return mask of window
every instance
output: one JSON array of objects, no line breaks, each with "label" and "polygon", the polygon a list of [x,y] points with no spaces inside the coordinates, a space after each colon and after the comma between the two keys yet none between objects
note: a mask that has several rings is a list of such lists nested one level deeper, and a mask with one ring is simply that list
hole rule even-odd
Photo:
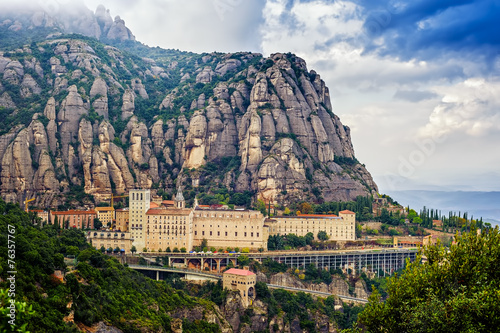
[{"label": "window", "polygon": [[226,236],[228,236],[228,232],[226,230],[225,235]]},{"label": "window", "polygon": [[210,231],[210,236],[212,236],[212,231]]},{"label": "window", "polygon": [[259,237],[259,232],[257,232],[256,235],[256,237]]},{"label": "window", "polygon": [[220,236],[220,231],[218,231],[217,234],[217,236]]},{"label": "window", "polygon": [[247,232],[244,232],[244,237],[247,237]]},{"label": "window", "polygon": [[239,233],[235,232],[235,236],[239,235],[237,234]]},{"label": "window", "polygon": [[205,235],[205,231],[202,231],[202,235],[204,236]]}]

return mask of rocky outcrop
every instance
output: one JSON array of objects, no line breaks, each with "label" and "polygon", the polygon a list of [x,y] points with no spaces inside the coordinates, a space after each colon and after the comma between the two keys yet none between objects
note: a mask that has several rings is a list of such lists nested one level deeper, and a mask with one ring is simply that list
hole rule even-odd
[{"label": "rocky outcrop", "polygon": [[[291,54],[273,54],[268,59],[253,53],[218,54],[199,56],[172,52],[170,60],[133,57],[115,47],[73,38],[47,39],[17,50],[25,55],[22,61],[6,56],[0,56],[0,106],[4,107],[15,125],[23,125],[14,131],[4,125],[0,137],[0,161],[5,160],[0,190],[5,198],[19,197],[14,191],[21,182],[33,184],[26,187],[30,191],[37,189],[50,193],[44,201],[53,205],[65,200],[64,193],[80,185],[97,200],[114,192],[123,193],[133,188],[157,188],[169,193],[179,186],[202,187],[203,193],[223,186],[230,192],[255,192],[255,198],[286,205],[303,200],[347,201],[378,190],[366,168],[356,160],[348,129],[332,111],[329,90],[316,72],[308,70],[303,60]],[[101,36],[110,32],[118,39],[123,27],[122,20],[113,21],[104,7],[100,6],[95,15],[87,12],[77,22],[96,22],[91,33]],[[30,156],[30,163],[23,161],[21,169],[10,166],[21,153],[15,149],[28,146],[22,153]],[[36,24],[50,24],[46,17],[36,17]],[[25,139],[19,134],[29,128],[30,139]]]},{"label": "rocky outcrop", "polygon": [[116,16],[114,21],[106,35],[107,38],[112,40],[114,39],[122,41],[125,40],[135,40],[135,36],[132,33],[125,25],[125,21],[120,18],[120,16]]}]

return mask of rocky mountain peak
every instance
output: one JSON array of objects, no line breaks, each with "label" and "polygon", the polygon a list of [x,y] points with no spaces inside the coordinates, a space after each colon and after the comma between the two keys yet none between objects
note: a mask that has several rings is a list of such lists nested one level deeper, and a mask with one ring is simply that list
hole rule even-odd
[{"label": "rocky mountain peak", "polygon": [[[66,34],[57,38],[53,36],[27,45],[5,46],[0,37],[0,115],[4,121],[0,126],[0,193],[8,201],[22,201],[25,195],[37,197],[36,205],[58,207],[90,207],[114,193],[124,193],[133,188],[148,188],[169,198],[181,186],[188,205],[199,194],[206,203],[217,195],[242,196],[283,204],[301,200],[316,201],[349,200],[378,191],[367,169],[355,157],[349,130],[332,110],[329,90],[318,73],[308,69],[304,60],[290,53],[276,53],[267,58],[259,54],[246,52],[198,54],[153,48],[134,42],[128,52],[123,51],[124,44],[107,45],[94,39]],[[113,20],[105,6],[99,6],[95,13],[82,9],[78,17],[70,10],[60,10],[57,15],[37,14],[12,16],[3,20],[0,30],[23,36],[32,30],[22,30],[35,25],[41,31],[77,32],[106,40],[134,40],[133,36],[118,16]],[[14,24],[19,30],[11,29]]]}]

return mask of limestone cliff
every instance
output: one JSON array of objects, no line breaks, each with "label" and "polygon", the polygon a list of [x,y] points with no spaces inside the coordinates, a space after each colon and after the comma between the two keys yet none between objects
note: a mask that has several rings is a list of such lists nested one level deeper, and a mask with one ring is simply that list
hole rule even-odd
[{"label": "limestone cliff", "polygon": [[[177,51],[150,49],[136,42],[142,57],[123,51],[121,41],[134,39],[119,18],[112,20],[103,6],[94,14],[84,15],[73,23],[71,31],[115,41],[117,48],[91,39],[72,36],[50,37],[9,51],[0,49],[0,109],[5,120],[0,126],[0,191],[5,200],[22,201],[25,196],[37,197],[36,205],[55,207],[69,202],[71,206],[82,206],[104,200],[112,193],[124,193],[133,188],[152,188],[163,193],[173,193],[176,187],[184,186],[188,200],[192,200],[196,193],[217,193],[226,188],[228,193],[249,192],[254,198],[284,204],[300,200],[351,200],[377,191],[377,186],[364,166],[357,161],[351,141],[349,128],[342,123],[332,108],[329,91],[319,74],[307,68],[305,61],[292,54],[274,54],[267,58],[251,53],[220,54],[194,54]],[[57,26],[59,17],[30,16],[31,28]],[[82,191],[89,195],[84,201],[78,193]],[[0,29],[10,29],[10,24],[4,22]],[[20,28],[19,34],[31,32]]]}]

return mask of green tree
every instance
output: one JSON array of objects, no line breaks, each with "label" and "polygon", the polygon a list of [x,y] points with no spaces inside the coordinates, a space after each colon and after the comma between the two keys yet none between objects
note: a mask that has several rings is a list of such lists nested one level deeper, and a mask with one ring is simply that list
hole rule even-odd
[{"label": "green tree", "polygon": [[329,239],[329,237],[327,233],[325,232],[327,231],[319,231],[317,235],[317,238],[322,241],[325,241]]},{"label": "green tree", "polygon": [[184,247],[183,246],[180,250],[181,253],[186,253],[187,251],[188,250]]},{"label": "green tree", "polygon": [[412,222],[414,218],[418,216],[418,215],[415,210],[411,209],[410,209],[408,213],[407,217],[410,222]]},{"label": "green tree", "polygon": [[250,258],[248,256],[244,255],[240,255],[237,260],[239,267],[248,266],[250,262]]},{"label": "green tree", "polygon": [[[8,290],[0,289],[0,332],[29,332],[26,328],[28,324],[28,318],[34,314],[34,312],[32,309],[32,305],[28,306],[26,302],[13,301],[9,296]],[[14,309],[15,317],[10,316],[12,312],[11,309]]]},{"label": "green tree", "polygon": [[101,229],[102,225],[102,223],[98,218],[94,218],[94,229]]},{"label": "green tree", "polygon": [[132,254],[134,254],[138,251],[137,250],[135,246],[132,246],[130,252],[131,250]]},{"label": "green tree", "polygon": [[412,223],[420,224],[422,223],[422,219],[419,217],[417,216],[413,218]]},{"label": "green tree", "polygon": [[314,234],[311,232],[310,232],[305,235],[305,241],[307,245],[312,245],[312,244],[314,240]]},{"label": "green tree", "polygon": [[[498,227],[479,234],[474,225],[470,232],[456,238],[456,243],[447,248],[440,244],[425,247],[415,262],[407,265],[401,276],[395,276],[390,279],[388,287],[388,297],[384,302],[375,288],[365,309],[359,316],[359,322],[366,327],[369,332],[488,332],[497,331],[500,326],[500,294],[499,290],[500,280],[500,235]],[[422,261],[422,253],[428,261]]]},{"label": "green tree", "polygon": [[206,238],[203,238],[201,243],[200,246],[201,249],[208,248],[208,242]]}]

